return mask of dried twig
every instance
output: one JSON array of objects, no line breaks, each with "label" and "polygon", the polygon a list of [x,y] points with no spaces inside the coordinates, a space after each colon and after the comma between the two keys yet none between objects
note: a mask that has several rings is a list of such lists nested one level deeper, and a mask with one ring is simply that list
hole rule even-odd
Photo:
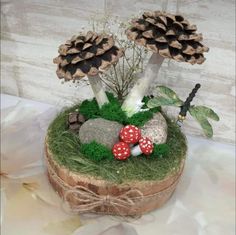
[{"label": "dried twig", "polygon": [[114,35],[114,39],[117,45],[122,48],[125,52],[123,58],[118,61],[116,65],[112,65],[114,67],[105,73],[101,73],[101,79],[105,86],[110,90],[116,94],[121,102],[126,97],[135,78],[134,74],[137,73],[142,72],[147,52],[147,50],[142,47],[137,46],[135,43],[131,42],[124,36],[124,32],[127,27],[127,22],[117,22],[117,18],[114,19],[109,16],[102,17],[104,18],[99,18],[93,17],[91,22],[93,30],[98,31],[100,30],[106,33],[112,34],[111,28],[112,24],[119,24],[118,29],[116,29],[116,34]]}]

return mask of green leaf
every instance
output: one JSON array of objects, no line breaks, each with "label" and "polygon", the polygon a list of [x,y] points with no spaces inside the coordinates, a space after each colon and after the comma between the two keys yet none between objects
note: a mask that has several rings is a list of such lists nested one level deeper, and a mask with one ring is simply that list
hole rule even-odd
[{"label": "green leaf", "polygon": [[175,92],[171,89],[165,86],[157,86],[157,88],[161,94],[164,94],[169,97],[177,96]]},{"label": "green leaf", "polygon": [[219,121],[219,118],[217,114],[211,109],[207,107],[203,106],[191,106],[189,110],[189,113],[198,121],[201,126],[203,130],[205,135],[210,138],[213,136],[213,130],[211,125],[207,119],[208,118],[210,118],[216,121]]},{"label": "green leaf", "polygon": [[164,97],[177,101],[181,101],[182,103],[182,101],[175,92],[171,89],[167,87],[163,86],[159,86],[157,87],[159,90],[159,94],[161,95],[158,95]]},{"label": "green leaf", "polygon": [[192,106],[192,109],[193,107],[195,113],[198,113],[198,115],[204,116],[208,118],[211,118],[212,120],[219,121],[219,116],[211,109],[205,106]]},{"label": "green leaf", "polygon": [[150,99],[147,104],[148,107],[151,108],[162,106],[177,106],[177,107],[182,105],[182,103],[178,101],[173,100],[162,97],[155,97],[157,98]]},{"label": "green leaf", "polygon": [[178,107],[182,105],[183,103],[183,102],[174,91],[167,87],[163,86],[159,86],[157,87],[159,91],[159,92],[158,96],[152,99],[151,98],[147,104],[147,106],[150,108],[152,108],[160,106],[176,106]]},{"label": "green leaf", "polygon": [[205,135],[209,138],[211,138],[213,135],[213,130],[211,125],[207,119],[203,118],[198,118],[198,121],[202,128]]}]

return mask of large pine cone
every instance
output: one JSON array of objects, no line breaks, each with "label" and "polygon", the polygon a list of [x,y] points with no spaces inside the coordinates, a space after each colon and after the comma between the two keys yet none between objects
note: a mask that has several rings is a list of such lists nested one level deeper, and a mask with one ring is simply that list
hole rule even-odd
[{"label": "large pine cone", "polygon": [[128,38],[138,44],[146,47],[154,52],[158,53],[162,56],[168,58],[172,58],[177,61],[184,62],[188,62],[192,64],[202,64],[205,60],[203,53],[208,51],[210,49],[199,42],[202,41],[202,34],[197,34],[196,32],[197,28],[196,25],[192,25],[180,15],[173,15],[165,12],[156,11],[152,12],[145,12],[142,16],[142,18],[137,19],[133,19],[131,23],[131,28],[127,29],[126,32]]},{"label": "large pine cone", "polygon": [[87,75],[93,76],[97,75],[100,71],[106,70],[110,65],[116,63],[123,54],[123,50],[118,48],[114,45],[114,41],[112,36],[106,35],[98,35],[97,33],[89,31],[85,36],[85,34],[81,34],[77,36],[74,36],[64,44],[60,45],[58,52],[60,55],[53,60],[54,63],[58,65],[57,72],[57,76],[66,80],[73,80],[82,78]]}]

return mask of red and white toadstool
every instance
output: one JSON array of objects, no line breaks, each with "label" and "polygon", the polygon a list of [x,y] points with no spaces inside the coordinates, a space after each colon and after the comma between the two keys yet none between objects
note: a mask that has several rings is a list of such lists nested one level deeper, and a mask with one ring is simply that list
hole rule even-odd
[{"label": "red and white toadstool", "polygon": [[121,129],[120,132],[120,139],[124,142],[128,144],[134,144],[138,142],[140,140],[141,136],[141,130],[135,126],[133,125],[127,125]]},{"label": "red and white toadstool", "polygon": [[153,151],[154,146],[151,140],[147,137],[143,137],[139,140],[139,144],[132,148],[131,151],[131,155],[136,156],[137,156],[143,153],[145,155],[150,155]]},{"label": "red and white toadstool", "polygon": [[115,144],[112,149],[113,154],[116,159],[121,160],[125,160],[130,156],[131,152],[130,148],[128,144],[123,142],[119,142]]}]

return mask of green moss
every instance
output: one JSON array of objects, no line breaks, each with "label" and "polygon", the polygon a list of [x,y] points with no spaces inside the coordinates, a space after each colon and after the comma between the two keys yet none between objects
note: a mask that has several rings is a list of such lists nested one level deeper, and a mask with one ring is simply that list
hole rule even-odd
[{"label": "green moss", "polygon": [[126,119],[126,115],[125,114],[121,109],[120,105],[116,103],[111,103],[110,101],[110,103],[103,105],[100,110],[100,116],[105,119],[122,123],[124,123]]},{"label": "green moss", "polygon": [[[88,119],[94,118],[101,117],[105,119],[118,122],[125,125],[130,124],[138,126],[142,126],[149,120],[153,117],[153,113],[160,111],[160,108],[155,108],[147,111],[141,112],[135,114],[131,117],[128,118],[125,113],[121,108],[121,105],[118,99],[111,93],[107,93],[108,98],[109,102],[101,107],[101,109],[99,109],[98,105],[95,99],[83,101],[80,107],[80,112]],[[143,102],[145,103],[144,108],[147,108],[146,104],[150,98],[145,96]]]},{"label": "green moss", "polygon": [[115,104],[115,103],[119,105],[121,105],[121,104],[117,97],[115,97],[113,93],[107,92],[106,92],[109,102]]},{"label": "green moss", "polygon": [[156,157],[163,157],[167,156],[170,150],[170,148],[168,144],[154,144],[154,147],[153,152],[150,156],[151,158]]},{"label": "green moss", "polygon": [[80,113],[84,115],[87,119],[90,119],[100,117],[100,112],[99,107],[96,100],[94,99],[90,100],[86,100],[81,103],[80,108]]},{"label": "green moss", "polygon": [[[98,162],[105,159],[114,160],[114,158],[111,150],[105,146],[96,142],[97,141],[92,141],[91,143],[85,144],[80,144],[80,153],[81,153],[87,158],[95,162]],[[168,155],[170,149],[168,144],[154,144],[154,146],[153,153],[148,157],[151,158],[161,158],[167,156],[167,153]],[[140,157],[146,157],[145,155],[141,155]]]},{"label": "green moss", "polygon": [[60,113],[57,117],[51,124],[48,131],[48,140],[49,148],[53,154],[56,161],[60,164],[65,166],[73,171],[91,175],[102,179],[106,179],[118,183],[126,182],[132,180],[161,180],[167,175],[178,170],[180,165],[181,160],[185,157],[187,147],[184,135],[181,132],[178,126],[167,118],[168,126],[168,136],[166,144],[169,146],[169,152],[163,157],[148,157],[143,156],[135,157],[131,157],[125,161],[119,161],[114,159],[108,158],[101,161],[97,161],[90,159],[82,154],[79,150],[80,146],[81,146],[77,135],[67,131],[66,121],[68,117],[68,113],[78,108],[78,105]]},{"label": "green moss", "polygon": [[81,144],[80,147],[80,152],[90,159],[96,162],[100,161],[104,159],[112,159],[114,158],[111,150],[105,146],[94,141],[90,142],[92,143],[85,144]]},{"label": "green moss", "polygon": [[129,118],[126,119],[126,124],[130,124],[140,127],[142,126],[149,120],[153,117],[153,112],[147,111],[143,111],[145,112],[140,112],[135,114]]}]

